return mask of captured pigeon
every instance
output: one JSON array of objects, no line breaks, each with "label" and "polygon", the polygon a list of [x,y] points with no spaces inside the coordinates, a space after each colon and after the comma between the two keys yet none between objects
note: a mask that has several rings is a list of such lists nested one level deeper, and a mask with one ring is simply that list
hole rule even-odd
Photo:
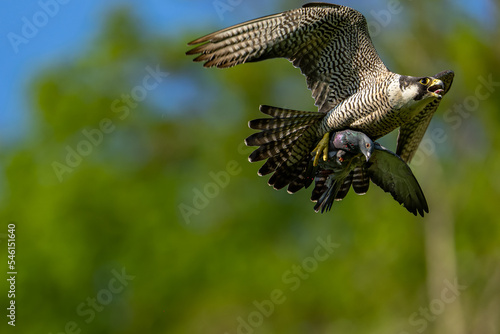
[{"label": "captured pigeon", "polygon": [[370,180],[386,192],[390,192],[394,199],[416,216],[418,212],[422,217],[429,209],[423,191],[408,165],[396,154],[370,139],[364,133],[352,130],[345,130],[330,134],[328,161],[320,161],[315,174],[315,187],[312,193],[311,201],[317,202],[314,208],[316,212],[324,212],[330,210],[334,200],[342,200],[347,194],[351,186],[357,194],[365,194],[368,190]]},{"label": "captured pigeon", "polygon": [[[276,189],[288,186],[288,191],[292,193],[307,185],[296,182],[298,177],[304,179],[311,152],[315,154],[314,165],[321,159],[327,159],[330,133],[347,129],[357,130],[376,140],[398,128],[397,153],[406,163],[412,159],[441,100],[451,87],[454,76],[453,71],[447,70],[434,75],[418,76],[409,76],[390,71],[379,56],[371,40],[367,20],[361,13],[351,8],[334,4],[313,2],[299,8],[255,19],[220,30],[194,40],[188,44],[197,46],[188,51],[186,55],[197,55],[194,61],[203,62],[205,67],[226,68],[249,62],[256,62],[272,58],[286,58],[302,71],[319,112],[293,110],[262,105],[261,112],[272,117],[250,121],[249,126],[259,131],[246,139],[247,146],[260,146],[248,157],[251,162],[267,160],[259,170],[259,176],[272,174],[268,183]],[[402,56],[403,61],[412,61]]]}]

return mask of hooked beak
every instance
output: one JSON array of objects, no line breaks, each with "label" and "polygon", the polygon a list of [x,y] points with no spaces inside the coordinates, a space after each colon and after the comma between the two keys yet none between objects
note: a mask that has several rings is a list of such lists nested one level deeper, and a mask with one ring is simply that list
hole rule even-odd
[{"label": "hooked beak", "polygon": [[365,154],[366,161],[368,162],[371,156],[371,152],[369,151],[368,150]]},{"label": "hooked beak", "polygon": [[429,93],[436,98],[441,99],[444,92],[444,82],[439,79],[433,79],[429,86],[427,90],[428,90]]}]

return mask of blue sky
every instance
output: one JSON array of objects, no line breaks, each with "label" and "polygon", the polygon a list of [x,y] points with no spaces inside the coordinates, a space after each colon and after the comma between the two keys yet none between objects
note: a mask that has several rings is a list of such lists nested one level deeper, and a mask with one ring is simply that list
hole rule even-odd
[{"label": "blue sky", "polygon": [[[282,10],[273,1],[223,0],[220,2],[236,4],[230,12],[217,12],[214,0],[142,0],[109,0],[105,1],[89,0],[84,1],[68,0],[15,1],[8,0],[2,4],[2,16],[0,20],[0,71],[1,75],[0,88],[0,99],[4,101],[0,116],[0,148],[20,140],[29,127],[31,102],[27,100],[29,84],[32,77],[47,65],[57,61],[67,60],[85,50],[94,37],[98,35],[103,19],[112,7],[124,5],[131,6],[148,29],[166,37],[174,36],[181,29],[198,30],[206,32],[206,27],[223,27],[268,13],[269,14]],[[469,1],[459,0],[460,5],[475,18],[483,22],[495,19],[492,0]],[[337,1],[341,3],[356,7],[353,1]],[[360,7],[366,7],[366,1],[360,1]]]},{"label": "blue sky", "polygon": [[[181,29],[185,28],[203,30],[202,26],[209,26],[221,21],[221,17],[214,7],[213,1],[198,1],[146,0],[142,1],[124,0],[109,0],[105,1],[89,0],[84,1],[68,0],[41,0],[39,1],[6,1],[3,5],[0,27],[0,68],[1,77],[0,86],[0,98],[4,103],[0,115],[0,148],[5,145],[20,140],[29,127],[31,102],[27,100],[27,93],[32,76],[51,63],[63,60],[67,60],[85,50],[94,37],[98,35],[103,19],[112,8],[119,6],[130,6],[148,28],[167,37],[174,36]],[[253,15],[242,0],[240,14]],[[223,13],[222,22],[233,23]],[[238,15],[231,14],[231,19],[238,19]]]}]

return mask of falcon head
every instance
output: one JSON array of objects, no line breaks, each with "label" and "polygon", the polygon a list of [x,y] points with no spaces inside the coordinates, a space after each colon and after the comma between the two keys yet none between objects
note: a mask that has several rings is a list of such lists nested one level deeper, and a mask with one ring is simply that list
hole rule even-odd
[{"label": "falcon head", "polygon": [[439,79],[431,77],[423,77],[418,80],[419,87],[423,94],[417,96],[417,100],[420,96],[422,100],[423,99],[430,97],[441,99],[444,92],[445,87],[443,81]]},{"label": "falcon head", "polygon": [[441,99],[445,90],[445,86],[442,80],[434,77],[417,77],[405,76],[401,75],[399,79],[399,85],[403,96],[403,100],[419,102],[431,99]]},{"label": "falcon head", "polygon": [[343,130],[335,133],[330,141],[330,150],[342,150],[352,154],[357,154],[362,153],[365,157],[367,162],[369,160],[374,149],[374,145],[372,140],[368,136],[361,132],[350,130]]},{"label": "falcon head", "polygon": [[389,101],[393,110],[398,110],[399,117],[406,122],[413,118],[418,113],[427,105],[433,101],[440,100],[446,91],[445,86],[442,80],[435,77],[417,77],[400,75],[398,79],[394,80],[389,87],[388,93]]}]

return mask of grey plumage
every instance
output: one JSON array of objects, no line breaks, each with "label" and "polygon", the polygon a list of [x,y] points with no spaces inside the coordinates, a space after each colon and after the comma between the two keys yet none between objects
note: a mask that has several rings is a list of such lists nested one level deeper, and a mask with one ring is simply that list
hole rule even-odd
[{"label": "grey plumage", "polygon": [[[389,71],[378,55],[372,43],[364,16],[354,9],[338,5],[322,3],[310,3],[300,8],[248,21],[213,33],[192,41],[189,45],[202,44],[187,52],[188,55],[199,54],[194,60],[205,62],[203,66],[225,68],[244,63],[280,57],[290,60],[306,77],[307,86],[311,91],[319,112],[304,112],[261,105],[261,112],[273,117],[251,121],[249,127],[262,131],[245,139],[248,146],[260,146],[249,157],[250,162],[268,159],[259,171],[260,176],[273,173],[268,183],[278,190],[288,185],[288,192],[294,192],[310,184],[311,180],[305,176],[311,153],[317,144],[316,155],[327,149],[322,138],[331,132],[349,128],[360,131],[375,140],[400,127],[397,151],[406,162],[411,160],[442,97],[450,88],[454,75],[452,71],[442,72],[433,77],[417,77],[405,76]],[[359,184],[359,192],[367,186]]]},{"label": "grey plumage", "polygon": [[[311,200],[317,202],[314,208],[316,212],[324,212],[330,210],[334,200],[342,200],[347,194],[352,184],[356,193],[363,194],[367,191],[370,180],[385,191],[390,193],[396,201],[404,206],[407,210],[415,215],[419,214],[423,216],[424,212],[428,212],[428,206],[422,190],[408,165],[397,155],[376,142],[372,142],[364,133],[349,130],[333,133],[330,143],[328,161],[320,161],[318,169],[315,173],[315,187],[312,193]],[[360,191],[356,188],[356,183],[367,185]]]}]

